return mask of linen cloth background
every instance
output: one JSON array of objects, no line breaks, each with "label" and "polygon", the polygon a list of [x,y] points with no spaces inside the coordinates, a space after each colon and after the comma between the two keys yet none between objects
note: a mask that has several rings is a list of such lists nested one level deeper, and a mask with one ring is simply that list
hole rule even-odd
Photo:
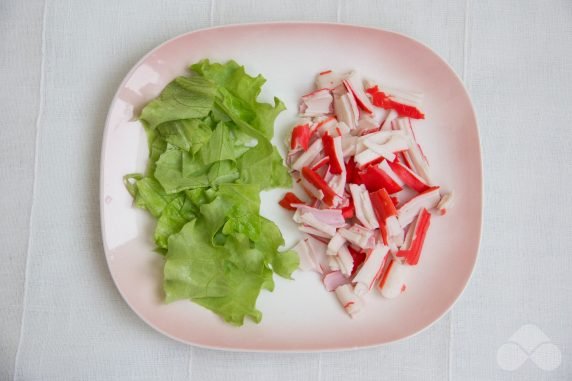
[{"label": "linen cloth background", "polygon": [[[570,192],[572,184],[572,1],[438,0],[291,0],[142,0],[136,1],[0,0],[0,12],[0,332],[0,380],[396,380],[572,380],[572,237]],[[431,328],[406,341],[374,349],[324,354],[260,354],[213,351],[180,344],[158,334],[135,316],[117,293],[106,267],[100,233],[98,193],[100,147],[107,109],[120,80],[145,53],[163,41],[184,32],[215,25],[274,20],[332,21],[375,26],[404,33],[424,42],[443,56],[463,79],[475,104],[481,133],[485,175],[484,231],[478,265],[468,288],[453,310]],[[497,350],[524,324],[536,324],[561,352],[561,366],[546,372],[529,360],[516,371],[504,371],[497,361]]]}]

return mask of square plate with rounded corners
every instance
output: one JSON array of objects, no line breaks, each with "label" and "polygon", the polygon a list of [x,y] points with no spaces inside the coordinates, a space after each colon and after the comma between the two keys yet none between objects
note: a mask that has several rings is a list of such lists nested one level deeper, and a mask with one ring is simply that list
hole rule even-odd
[{"label": "square plate with rounded corners", "polygon": [[[205,347],[232,350],[271,351],[304,351],[349,349],[383,344],[411,336],[435,322],[449,310],[465,288],[475,265],[481,233],[482,213],[482,174],[480,144],[475,115],[467,92],[451,68],[428,47],[406,36],[374,28],[322,23],[266,23],[225,26],[191,32],[167,41],[150,52],[129,72],[114,97],[107,120],[103,143],[101,169],[101,213],[105,253],[112,276],[122,296],[133,310],[152,327],[176,340]],[[317,274],[295,271],[293,282],[276,277],[275,292],[261,292],[257,306],[263,313],[262,323],[257,324],[247,321],[242,328],[231,326],[209,311],[189,301],[166,304],[162,301],[162,257],[153,252],[152,234],[154,222],[147,213],[132,206],[132,200],[122,183],[123,174],[144,171],[147,155],[146,137],[137,117],[143,105],[156,96],[174,77],[184,74],[188,65],[204,58],[220,62],[232,59],[243,65],[252,76],[260,72],[267,80],[260,99],[270,101],[274,95],[281,98],[289,108],[277,118],[274,143],[285,153],[281,142],[295,119],[299,97],[312,89],[315,73],[329,69],[340,71],[356,70],[365,77],[389,85],[423,92],[426,120],[416,123],[416,134],[429,160],[438,184],[455,191],[456,205],[444,218],[433,218],[419,265],[414,270],[406,292],[396,299],[387,301],[375,291],[366,296],[366,308],[353,320],[340,308],[335,297],[325,291]],[[261,213],[276,222],[284,233],[287,245],[294,244],[298,235],[290,214],[278,207],[277,202],[285,190],[273,190],[262,194]]]}]

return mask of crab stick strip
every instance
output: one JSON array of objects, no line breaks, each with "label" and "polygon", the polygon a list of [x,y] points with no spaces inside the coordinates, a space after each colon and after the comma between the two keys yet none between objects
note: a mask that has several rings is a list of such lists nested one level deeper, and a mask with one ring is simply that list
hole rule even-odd
[{"label": "crab stick strip", "polygon": [[372,231],[363,227],[358,224],[354,224],[349,228],[341,228],[337,230],[346,240],[360,248],[367,249],[373,247],[375,239],[374,235]]},{"label": "crab stick strip", "polygon": [[444,195],[443,196],[437,205],[436,208],[439,212],[441,215],[445,215],[450,208],[454,206],[454,196],[453,192],[451,192]]},{"label": "crab stick strip", "polygon": [[310,168],[306,166],[302,168],[302,177],[309,183],[319,190],[323,192],[323,200],[327,205],[332,206],[337,195],[335,191],[325,182],[323,178]]},{"label": "crab stick strip", "polygon": [[288,210],[296,211],[298,209],[291,204],[304,204],[304,202],[297,197],[293,192],[287,192],[279,203],[279,205]]},{"label": "crab stick strip", "polygon": [[324,197],[324,193],[320,190],[318,189],[304,178],[300,176],[300,184],[307,195],[318,200],[322,200]]},{"label": "crab stick strip", "polygon": [[359,120],[359,110],[355,100],[352,95],[348,93],[346,89],[342,86],[338,86],[333,90],[334,102],[334,111],[338,121],[343,122],[352,130],[356,128]]},{"label": "crab stick strip", "polygon": [[403,155],[406,161],[415,172],[424,179],[424,182],[431,186],[434,185],[430,172],[429,166],[416,142],[410,125],[406,119],[398,118],[395,124],[396,128],[408,134],[411,143],[409,149],[403,152]]},{"label": "crab stick strip", "polygon": [[322,115],[331,114],[333,110],[332,106],[333,98],[330,89],[320,89],[305,95],[301,97],[301,102],[299,111],[300,115],[309,117]]},{"label": "crab stick strip", "polygon": [[401,206],[397,211],[397,217],[402,227],[404,227],[411,223],[423,208],[429,210],[436,207],[441,199],[439,187],[433,187],[419,194]]},{"label": "crab stick strip", "polygon": [[300,224],[298,227],[299,231],[306,233],[314,237],[318,237],[327,240],[331,238],[331,236],[319,230],[307,225]]},{"label": "crab stick strip", "polygon": [[310,213],[301,213],[300,218],[301,222],[317,230],[326,234],[330,237],[333,237],[336,233],[336,227],[323,222],[318,219],[314,214]]},{"label": "crab stick strip", "polygon": [[358,124],[357,130],[356,131],[359,136],[362,136],[371,134],[380,130],[380,123],[378,123],[375,119],[370,116],[365,116],[361,118],[360,117]]},{"label": "crab stick strip", "polygon": [[327,255],[332,255],[330,256],[337,255],[337,254],[341,248],[341,247],[345,245],[347,241],[346,240],[340,233],[336,232],[336,233],[329,242],[327,246],[327,252],[326,250]]},{"label": "crab stick strip", "polygon": [[379,227],[378,223],[376,219],[368,191],[364,185],[350,184],[349,186],[355,210],[355,215],[358,220],[365,227],[369,229],[375,229]]},{"label": "crab stick strip", "polygon": [[384,160],[377,166],[386,173],[390,178],[402,188],[405,184],[405,182],[393,171],[392,167],[388,161]]},{"label": "crab stick strip", "polygon": [[299,268],[304,271],[315,271],[321,274],[328,268],[328,259],[326,255],[326,245],[322,242],[310,236],[306,236],[298,242],[292,249],[297,252],[300,258],[300,263]]},{"label": "crab stick strip", "polygon": [[324,275],[322,280],[326,290],[330,292],[333,291],[342,285],[349,283],[349,279],[338,270],[334,271],[331,271]]},{"label": "crab stick strip", "polygon": [[364,111],[369,114],[373,114],[373,106],[370,100],[365,93],[362,85],[358,84],[357,77],[355,72],[351,72],[342,82],[346,88],[349,93],[353,96],[357,105]]},{"label": "crab stick strip", "polygon": [[380,189],[385,188],[389,194],[393,194],[398,192],[404,189],[396,182],[382,169],[378,166],[371,165],[367,167],[365,171],[359,173],[360,180],[365,186],[369,192],[375,192]]},{"label": "crab stick strip", "polygon": [[412,266],[417,264],[419,260],[421,252],[428,229],[430,225],[431,214],[426,209],[422,209],[417,218],[409,229],[405,239],[405,243],[401,248],[396,255],[396,257],[404,259],[405,263]]},{"label": "crab stick strip", "polygon": [[329,171],[333,174],[341,174],[345,169],[344,158],[343,160],[342,138],[339,136],[333,137],[326,133],[326,134],[322,136],[322,141],[324,149],[325,154],[329,157],[330,170]]},{"label": "crab stick strip", "polygon": [[366,80],[364,86],[367,90],[376,86],[377,86],[379,90],[384,92],[390,96],[398,102],[406,104],[420,108],[423,100],[423,93],[414,91],[400,89],[395,87],[391,87],[384,84],[377,84],[372,81]]},{"label": "crab stick strip", "polygon": [[[355,161],[361,166],[363,166],[374,161],[384,158],[393,162],[396,158],[395,153],[408,150],[410,147],[409,139],[400,134],[393,134],[388,131],[381,131],[372,135],[370,140],[368,135],[360,138],[359,143],[363,144],[367,149],[356,154]],[[374,139],[377,140],[379,136],[383,138],[384,134],[390,135],[389,139],[382,144],[375,143]]]},{"label": "crab stick strip", "polygon": [[406,103],[402,103],[403,99],[394,97],[394,96],[379,89],[377,85],[366,89],[366,93],[370,95],[372,104],[378,107],[386,109],[392,109],[396,111],[399,116],[412,118],[417,119],[424,119],[424,115],[415,105],[411,105]]},{"label": "crab stick strip", "polygon": [[356,314],[360,312],[362,308],[362,303],[360,299],[354,292],[352,286],[348,284],[344,284],[335,289],[335,293],[340,303],[346,312],[353,318]]},{"label": "crab stick strip", "polygon": [[305,214],[312,214],[319,221],[337,228],[345,226],[345,220],[340,209],[320,209],[308,206],[302,203],[291,205],[297,209],[297,211],[293,217],[294,221],[298,223],[303,223],[302,216]]},{"label": "crab stick strip", "polygon": [[399,260],[392,259],[384,273],[379,284],[379,288],[383,296],[391,299],[396,297],[406,290],[406,282],[410,269],[408,265],[401,264]]},{"label": "crab stick strip", "polygon": [[404,235],[402,226],[398,220],[398,213],[387,191],[383,188],[370,194],[373,207],[380,227],[383,227],[382,233],[386,235],[385,241],[391,241],[398,246],[403,243]]},{"label": "crab stick strip", "polygon": [[372,287],[375,281],[379,276],[384,266],[384,263],[388,253],[389,247],[379,244],[369,251],[363,264],[351,281],[355,284],[354,291],[356,295],[361,296],[368,292]]},{"label": "crab stick strip", "polygon": [[392,124],[394,120],[398,117],[398,113],[394,110],[392,109],[391,111],[390,109],[382,125],[381,126],[381,130],[384,131],[388,131],[392,129]]},{"label": "crab stick strip", "polygon": [[394,174],[398,176],[402,181],[402,182],[410,188],[418,192],[423,192],[427,190],[430,186],[426,183],[424,179],[419,176],[411,170],[406,166],[402,164],[397,161],[393,162],[389,162],[386,164],[390,167]]},{"label": "crab stick strip", "polygon": [[292,132],[291,137],[290,149],[293,150],[299,148],[305,151],[309,148],[310,134],[310,127],[308,123],[303,125],[299,125],[293,128]]},{"label": "crab stick strip", "polygon": [[338,252],[336,257],[335,257],[338,263],[340,271],[346,276],[350,276],[352,272],[354,265],[353,257],[349,251],[347,245],[343,245]]},{"label": "crab stick strip", "polygon": [[302,168],[309,165],[317,159],[321,153],[323,149],[323,145],[321,139],[316,139],[309,147],[292,165],[293,170],[301,171]]},{"label": "crab stick strip", "polygon": [[354,156],[356,153],[358,138],[357,136],[345,136],[342,140],[342,148],[344,159]]},{"label": "crab stick strip", "polygon": [[327,88],[328,89],[333,89],[340,85],[344,77],[344,75],[336,73],[331,70],[327,70],[318,74],[315,81],[316,87],[319,89]]},{"label": "crab stick strip", "polygon": [[334,116],[330,116],[317,122],[314,128],[314,132],[319,136],[324,136],[322,135],[328,134],[332,136],[338,135],[339,124]]}]

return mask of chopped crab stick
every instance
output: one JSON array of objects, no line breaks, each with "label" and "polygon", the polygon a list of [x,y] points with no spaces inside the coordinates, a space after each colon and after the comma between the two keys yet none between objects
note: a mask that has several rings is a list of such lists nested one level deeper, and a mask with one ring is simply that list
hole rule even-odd
[{"label": "chopped crab stick", "polygon": [[384,297],[392,299],[398,296],[405,291],[407,277],[410,270],[409,266],[401,264],[399,260],[392,259],[380,281],[379,286],[381,293]]},{"label": "chopped crab stick", "polygon": [[335,73],[331,70],[327,70],[322,72],[318,74],[315,81],[316,87],[319,89],[327,88],[328,89],[333,89],[341,84],[343,79],[344,75],[339,74]]},{"label": "chopped crab stick", "polygon": [[329,157],[330,170],[328,171],[334,174],[340,174],[345,170],[345,166],[343,156],[342,143],[341,145],[342,138],[339,136],[333,137],[326,133],[322,138],[323,145],[325,154]]},{"label": "chopped crab stick", "polygon": [[293,216],[294,221],[301,224],[301,219],[302,215],[307,214],[311,214],[315,216],[319,221],[327,224],[337,228],[345,226],[345,220],[340,209],[320,209],[308,206],[302,203],[298,204],[292,204],[293,207],[297,208],[297,212]]},{"label": "chopped crab stick", "polygon": [[[355,155],[355,160],[358,165],[363,166],[373,161],[383,158],[390,161],[395,161],[395,153],[407,150],[410,146],[408,139],[400,135],[392,134],[388,140],[382,144],[378,144],[369,139],[367,139],[368,135],[364,137],[360,138],[359,142],[363,144],[367,149]],[[382,131],[376,134],[387,133],[390,133],[386,131]]]},{"label": "chopped crab stick", "polygon": [[454,206],[454,196],[453,191],[442,196],[441,200],[439,202],[436,207],[436,208],[439,212],[441,215],[445,215],[450,208]]},{"label": "chopped crab stick", "polygon": [[394,162],[387,162],[387,164],[391,169],[395,175],[399,177],[405,185],[418,192],[423,192],[430,187],[424,180],[411,170],[407,167],[396,161]]},{"label": "chopped crab stick", "polygon": [[316,162],[311,168],[313,171],[317,171],[321,168],[328,164],[329,164],[329,160],[330,160],[328,156],[325,156]]},{"label": "chopped crab stick", "polygon": [[396,97],[376,85],[366,89],[366,93],[370,95],[372,104],[385,109],[393,109],[397,112],[399,116],[408,117],[418,119],[423,119],[424,115],[418,108],[416,105],[412,105],[405,102],[403,98]]},{"label": "chopped crab stick", "polygon": [[323,178],[318,175],[315,171],[308,167],[303,167],[301,173],[302,171],[302,177],[319,190],[323,192],[323,200],[327,205],[332,206],[334,202],[334,200],[337,196],[334,190],[325,182]]},{"label": "chopped crab stick", "polygon": [[389,248],[386,246],[378,244],[368,254],[362,266],[351,281],[355,283],[354,292],[359,296],[363,295],[371,289],[375,281],[379,276],[383,268],[386,256],[388,252]]},{"label": "chopped crab stick", "polygon": [[334,202],[332,205],[337,207],[344,201],[343,196],[346,184],[346,178],[345,165],[344,170],[341,175],[332,175],[329,171],[326,176],[332,176],[327,182],[328,186],[335,192],[338,197],[334,197]]},{"label": "chopped crab stick", "polygon": [[319,121],[318,121],[313,130],[317,133],[318,136],[322,136],[327,133],[333,136],[340,135],[338,132],[339,128],[339,124],[334,116],[331,116]]},{"label": "chopped crab stick", "polygon": [[380,129],[380,124],[376,120],[369,116],[365,116],[361,118],[360,117],[358,124],[358,126],[356,132],[361,136],[365,135],[370,134]]},{"label": "chopped crab stick", "polygon": [[398,113],[394,110],[393,109],[388,112],[388,113],[382,125],[381,126],[381,130],[383,131],[387,131],[392,129],[392,122],[398,117]]},{"label": "chopped crab stick", "polygon": [[357,164],[362,167],[377,160],[384,159],[391,161],[395,161],[395,154],[390,151],[385,149],[382,145],[376,145],[374,150],[368,148],[359,153],[355,155],[354,159]]},{"label": "chopped crab stick", "polygon": [[301,213],[300,218],[301,222],[313,228],[326,234],[330,237],[333,237],[336,233],[336,227],[321,221],[312,213]]},{"label": "chopped crab stick", "polygon": [[304,225],[302,224],[298,226],[299,231],[306,233],[315,237],[318,237],[323,238],[327,240],[331,238],[331,236],[330,235],[323,232],[310,226]]},{"label": "chopped crab stick", "polygon": [[364,185],[350,184],[349,186],[352,197],[356,217],[365,228],[371,229],[375,229],[379,227],[378,222],[376,219],[368,191]]},{"label": "chopped crab stick", "polygon": [[[387,143],[392,137],[397,136],[397,138],[404,138],[408,137],[407,133],[400,130],[385,130],[383,131],[378,131],[367,135],[361,136],[357,139],[361,143],[365,143],[366,141],[380,145]],[[404,148],[407,149],[408,147]]]},{"label": "chopped crab stick", "polygon": [[386,236],[388,236],[387,240],[390,241],[396,245],[400,245],[403,243],[404,235],[403,229],[397,218],[398,213],[388,193],[385,188],[383,188],[371,194],[370,195],[373,207],[380,226],[383,226]]},{"label": "chopped crab stick", "polygon": [[308,149],[310,137],[310,127],[308,123],[303,125],[299,125],[293,128],[291,136],[291,140],[290,149],[293,150],[299,148],[303,149],[305,151]]},{"label": "chopped crab stick", "polygon": [[340,233],[336,232],[336,233],[329,242],[327,246],[327,252],[326,250],[327,255],[332,255],[330,256],[337,255],[337,254],[341,248],[341,247],[345,245],[347,241],[346,240]]},{"label": "chopped crab stick", "polygon": [[309,117],[330,114],[333,112],[332,104],[333,98],[330,89],[319,89],[302,97],[299,111],[300,115]]},{"label": "chopped crab stick", "polygon": [[321,139],[316,139],[309,147],[292,165],[293,170],[301,171],[303,167],[307,166],[316,160],[319,156],[323,149],[323,145]]},{"label": "chopped crab stick", "polygon": [[382,169],[378,166],[371,165],[366,168],[365,172],[361,172],[359,176],[362,182],[365,186],[369,192],[374,192],[380,189],[385,188],[389,194],[393,194],[398,192],[402,190],[402,187],[396,182]]},{"label": "chopped crab stick", "polygon": [[295,194],[291,192],[287,192],[279,203],[282,207],[288,210],[296,211],[297,209],[291,204],[304,204],[304,202],[298,198]]},{"label": "chopped crab stick", "polygon": [[390,87],[385,85],[377,84],[371,81],[366,81],[365,86],[367,90],[376,86],[377,86],[379,90],[384,92],[393,98],[395,101],[417,107],[421,106],[423,99],[423,93],[400,89],[394,87]]},{"label": "chopped crab stick", "polygon": [[405,159],[412,167],[418,175],[422,177],[425,182],[429,185],[434,185],[434,184],[431,178],[429,167],[420,149],[418,144],[415,142],[415,138],[408,122],[406,119],[398,118],[395,124],[398,129],[405,132],[410,138],[410,146],[408,150],[403,153]]},{"label": "chopped crab stick", "polygon": [[335,289],[335,293],[340,303],[347,313],[353,318],[362,308],[362,303],[358,296],[354,292],[352,286],[348,284],[344,284]]},{"label": "chopped crab stick", "polygon": [[419,259],[426,235],[428,229],[430,225],[431,214],[426,209],[422,209],[417,218],[409,229],[404,244],[395,256],[399,258],[404,258],[405,263],[409,265],[415,265],[418,263]]},{"label": "chopped crab stick", "polygon": [[300,263],[299,268],[304,271],[315,271],[322,274],[328,267],[328,259],[325,254],[326,250],[326,245],[322,242],[310,236],[306,236],[293,247],[293,251],[297,252],[300,258]]},{"label": "chopped crab stick", "polygon": [[352,130],[356,128],[359,120],[359,110],[355,100],[352,95],[348,93],[346,89],[342,86],[339,86],[333,90],[334,102],[334,111],[338,121],[343,122]]},{"label": "chopped crab stick", "polygon": [[357,146],[358,138],[357,136],[344,136],[342,140],[342,148],[344,159],[348,158],[355,155]]},{"label": "chopped crab stick", "polygon": [[383,160],[382,162],[378,164],[378,167],[382,170],[396,183],[401,187],[402,187],[402,189],[405,184],[405,183],[393,170],[391,166],[387,160]]},{"label": "chopped crab stick", "polygon": [[349,93],[354,97],[355,101],[359,108],[369,114],[373,114],[373,106],[370,100],[365,93],[362,85],[357,83],[357,77],[355,72],[351,72],[342,82],[346,88]]},{"label": "chopped crab stick", "polygon": [[350,276],[352,272],[354,264],[352,256],[348,249],[347,245],[343,245],[338,252],[336,257],[335,257],[338,263],[340,271],[346,276]]},{"label": "chopped crab stick", "polygon": [[322,200],[324,197],[324,193],[309,182],[304,178],[302,176],[300,179],[300,184],[304,190],[308,195],[309,196],[314,198],[318,200]]},{"label": "chopped crab stick", "polygon": [[372,231],[361,226],[355,223],[352,227],[348,228],[341,228],[337,231],[348,241],[358,247],[363,249],[367,249],[373,247],[375,239],[374,235]]},{"label": "chopped crab stick", "polygon": [[429,210],[435,208],[441,199],[439,187],[433,187],[419,194],[401,206],[397,211],[397,217],[402,227],[405,227],[412,222],[422,209],[426,209]]},{"label": "chopped crab stick", "polygon": [[349,283],[349,279],[345,276],[338,270],[334,271],[331,271],[324,275],[323,280],[322,280],[326,290],[330,292],[333,291],[340,286]]}]

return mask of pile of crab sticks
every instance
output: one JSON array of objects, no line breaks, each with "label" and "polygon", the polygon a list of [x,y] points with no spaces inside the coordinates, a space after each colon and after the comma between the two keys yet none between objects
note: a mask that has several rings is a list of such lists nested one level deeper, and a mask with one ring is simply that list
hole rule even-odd
[{"label": "pile of crab sticks", "polygon": [[305,235],[294,248],[300,256],[300,269],[320,273],[326,290],[334,292],[344,309],[352,317],[364,307],[362,297],[376,286],[384,297],[395,298],[406,290],[407,275],[411,267],[418,264],[432,214],[444,215],[453,202],[452,192],[445,193],[432,180],[427,160],[414,134],[412,120],[425,119],[421,109],[422,95],[360,80],[354,72],[343,74],[326,71],[316,77],[316,90],[301,97],[298,121],[292,130],[287,142],[289,149],[286,161],[293,177],[306,194],[299,197],[289,191],[280,202],[281,206],[294,212],[293,219]]}]

